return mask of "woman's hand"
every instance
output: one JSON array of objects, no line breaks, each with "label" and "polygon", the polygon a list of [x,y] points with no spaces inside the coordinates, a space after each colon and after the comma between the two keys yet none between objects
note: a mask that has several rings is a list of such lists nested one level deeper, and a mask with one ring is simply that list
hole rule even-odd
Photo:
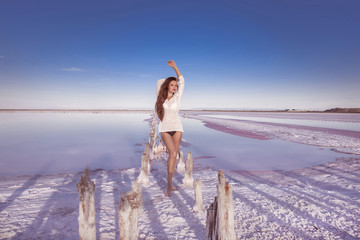
[{"label": "woman's hand", "polygon": [[169,60],[168,62],[167,60],[168,65],[173,68],[177,67],[176,66],[175,62],[173,60]]},{"label": "woman's hand", "polygon": [[176,73],[178,78],[182,75],[181,74],[176,65],[174,61],[173,60],[169,60],[168,62],[167,60],[168,65],[174,69]]}]

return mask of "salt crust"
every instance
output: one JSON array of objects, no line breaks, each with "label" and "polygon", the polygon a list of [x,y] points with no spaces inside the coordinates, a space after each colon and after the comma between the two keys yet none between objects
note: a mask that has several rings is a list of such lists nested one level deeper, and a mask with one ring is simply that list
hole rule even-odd
[{"label": "salt crust", "polygon": [[[235,230],[238,239],[360,239],[360,158],[348,157],[326,164],[293,171],[227,171],[224,176],[232,186],[233,192],[235,216]],[[75,184],[80,180],[81,173],[67,173],[67,174],[24,176],[3,178],[0,184],[0,221],[0,239],[78,239],[78,195]],[[174,184],[180,188],[169,198],[163,197],[166,186],[166,170],[154,169],[149,174],[150,185],[143,187],[143,204],[144,210],[139,220],[139,239],[204,239],[205,233],[206,211],[193,212],[192,208],[195,202],[194,189],[181,186],[183,175],[175,174]],[[131,189],[131,184],[140,173],[140,169],[106,170],[91,171],[90,177],[95,183],[95,198],[97,233],[97,239],[114,239],[118,237],[117,208],[119,204],[120,194]],[[216,196],[217,171],[213,169],[197,169],[193,174],[195,179],[201,178],[203,183],[202,193],[205,209],[209,206]],[[20,188],[9,188],[12,186],[23,186]]]},{"label": "salt crust", "polygon": [[[186,115],[186,117],[200,120],[209,124],[215,124],[219,126],[223,126],[234,131],[245,131],[269,138],[281,139],[284,140],[298,143],[311,145],[325,147],[332,147],[334,151],[345,153],[360,155],[360,141],[359,137],[351,136],[351,131],[343,131],[345,134],[335,134],[325,131],[328,129],[318,128],[311,128],[311,131],[306,127],[284,124],[273,124],[248,121],[243,121],[231,119],[224,119],[213,117],[209,117],[193,114],[189,115]],[[355,135],[359,136],[358,131]],[[347,137],[346,133],[350,133]],[[344,122],[347,119],[343,119]]]},{"label": "salt crust", "polygon": [[[348,156],[325,164],[292,171],[226,171],[225,176],[233,191],[235,219],[235,231],[238,239],[360,239],[360,158]],[[8,177],[2,177],[0,183],[0,239],[79,239],[78,230],[78,194],[76,186],[82,176],[80,172],[48,175],[32,175]],[[149,186],[143,186],[143,212],[139,219],[139,239],[204,239],[206,216],[205,211],[194,212],[192,208],[195,202],[194,189],[182,186],[183,173],[176,173],[174,183],[179,189],[169,198],[164,197],[167,175],[165,169],[153,169],[149,175]],[[101,170],[91,171],[90,178],[95,184],[95,200],[97,239],[117,239],[118,235],[117,209],[119,205],[121,193],[131,190],[131,184],[140,173],[140,169]],[[273,126],[255,123],[213,119],[216,123],[234,129],[240,129],[290,141],[320,146],[330,146],[339,151],[347,151],[356,155],[360,152],[359,139],[337,135],[329,135],[321,131],[297,130],[288,126]],[[199,178],[203,181],[202,193],[205,209],[212,203],[216,194],[217,170],[196,168],[192,174],[195,179]],[[193,117],[198,119],[209,121],[198,116]]]}]

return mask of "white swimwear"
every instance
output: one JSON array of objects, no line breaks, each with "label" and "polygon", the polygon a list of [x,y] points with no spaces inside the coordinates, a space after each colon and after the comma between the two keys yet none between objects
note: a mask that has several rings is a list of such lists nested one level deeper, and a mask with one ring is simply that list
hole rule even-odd
[{"label": "white swimwear", "polygon": [[[178,115],[180,104],[180,100],[183,93],[184,85],[184,79],[182,75],[181,75],[177,78],[179,79],[178,84],[178,89],[177,91],[170,100],[167,100],[167,98],[163,104],[164,110],[164,117],[162,121],[160,121],[159,126],[159,132],[178,131],[179,131],[183,132],[183,128],[182,124]],[[164,83],[165,79],[160,79],[157,83],[157,95],[158,95],[161,85]]]}]

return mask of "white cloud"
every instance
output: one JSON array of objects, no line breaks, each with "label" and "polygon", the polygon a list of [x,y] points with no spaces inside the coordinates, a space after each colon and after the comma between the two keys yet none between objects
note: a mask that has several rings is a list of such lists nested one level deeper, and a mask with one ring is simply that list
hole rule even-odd
[{"label": "white cloud", "polygon": [[80,68],[74,67],[70,67],[72,68],[63,68],[62,70],[66,71],[77,72],[82,72],[86,70]]}]

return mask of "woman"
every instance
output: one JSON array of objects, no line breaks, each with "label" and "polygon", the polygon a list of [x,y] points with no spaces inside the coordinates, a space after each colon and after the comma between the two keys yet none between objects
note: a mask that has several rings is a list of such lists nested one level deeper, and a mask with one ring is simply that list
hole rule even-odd
[{"label": "woman", "polygon": [[[177,75],[177,78],[173,77],[169,77],[166,79],[162,79],[158,80],[157,85],[157,99],[155,108],[158,116],[160,120],[159,127],[159,131],[164,143],[169,151],[168,166],[167,164],[168,182],[167,189],[165,195],[167,197],[171,196],[171,191],[178,190],[172,186],[172,179],[175,171],[176,163],[176,156],[179,150],[180,143],[182,138],[183,128],[180,120],[178,115],[181,97],[183,92],[184,86],[184,79],[173,60],[169,60],[171,61],[167,61],[168,65],[174,69]],[[176,84],[179,83],[179,86]]]}]

